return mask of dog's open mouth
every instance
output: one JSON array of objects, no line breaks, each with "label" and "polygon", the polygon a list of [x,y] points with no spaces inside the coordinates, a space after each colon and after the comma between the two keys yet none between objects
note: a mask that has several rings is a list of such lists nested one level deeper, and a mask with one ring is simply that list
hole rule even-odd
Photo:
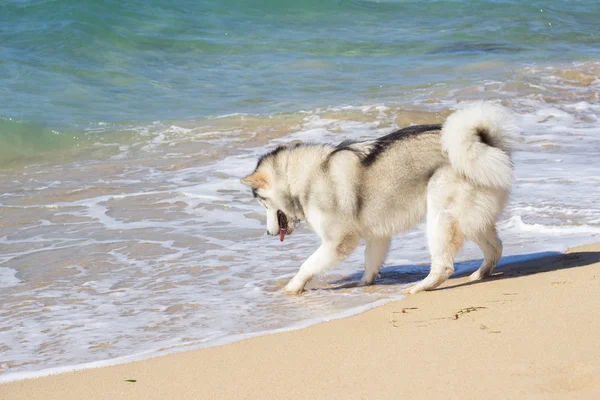
[{"label": "dog's open mouth", "polygon": [[285,236],[288,232],[288,221],[286,215],[280,210],[277,211],[277,216],[280,229],[279,236],[281,242],[283,242]]}]

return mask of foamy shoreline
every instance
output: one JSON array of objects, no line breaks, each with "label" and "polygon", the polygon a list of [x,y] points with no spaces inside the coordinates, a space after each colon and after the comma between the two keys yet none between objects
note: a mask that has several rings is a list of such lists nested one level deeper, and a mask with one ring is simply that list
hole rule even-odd
[{"label": "foamy shoreline", "polygon": [[[276,294],[318,244],[318,237],[304,228],[284,243],[264,237],[263,212],[239,179],[255,166],[256,156],[277,145],[297,141],[339,142],[344,139],[369,139],[409,124],[438,122],[458,104],[454,96],[439,103],[410,110],[397,106],[336,107],[284,115],[228,117],[203,126],[156,126],[154,131],[140,131],[137,144],[116,141],[89,159],[0,171],[0,210],[4,223],[0,224],[1,302],[6,310],[0,317],[0,325],[14,327],[0,333],[2,367],[12,373],[112,359],[162,349],[216,341],[242,332],[255,334],[287,327],[299,321],[312,321],[398,295],[394,285],[381,285],[376,291],[350,290],[344,292],[314,291],[301,303]],[[559,251],[598,237],[600,214],[594,189],[600,180],[597,133],[598,105],[579,100],[598,92],[595,85],[566,89],[561,79],[550,86],[555,92],[585,97],[564,97],[559,103],[548,103],[538,96],[520,96],[518,92],[497,98],[515,111],[521,128],[516,137],[514,160],[516,176],[511,200],[498,224],[506,255]],[[396,284],[419,279],[403,272],[430,261],[422,228],[405,233],[393,241],[387,265],[400,267],[392,275]],[[355,278],[363,263],[362,248],[315,287],[329,289],[336,280]],[[458,261],[480,259],[481,251],[468,243]]]},{"label": "foamy shoreline", "polygon": [[14,399],[125,398],[129,399],[178,398],[360,398],[483,398],[595,398],[600,392],[600,348],[593,333],[600,331],[600,320],[594,317],[592,305],[600,302],[600,243],[571,249],[568,253],[508,265],[499,269],[495,279],[469,285],[463,278],[452,279],[440,290],[409,297],[351,317],[324,323],[300,330],[257,337],[222,346],[191,351],[125,364],[2,384],[0,388],[0,397]]}]

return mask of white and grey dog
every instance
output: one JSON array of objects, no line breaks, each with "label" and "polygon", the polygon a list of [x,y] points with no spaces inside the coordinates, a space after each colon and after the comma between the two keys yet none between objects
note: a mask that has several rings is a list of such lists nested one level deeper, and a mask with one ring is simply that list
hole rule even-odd
[{"label": "white and grey dog", "polygon": [[426,216],[428,242],[431,258],[431,268],[428,276],[408,289],[408,294],[435,288],[447,280],[454,271],[453,260],[466,238],[475,242],[483,251],[484,260],[479,269],[470,276],[470,280],[478,280],[490,274],[501,256],[502,244],[496,232],[496,221],[507,202],[513,179],[513,168],[509,148],[510,119],[507,111],[499,105],[477,103],[455,112],[441,125],[410,126],[374,140],[359,142],[343,142],[337,146],[308,144],[281,146],[261,157],[253,173],[242,179],[242,183],[251,187],[254,196],[267,212],[267,234],[280,236],[280,240],[293,232],[299,222],[304,220],[321,238],[322,244],[303,264],[285,288],[287,292],[299,294],[311,278],[334,267],[355,250],[361,238],[366,239],[365,271],[359,285],[369,285],[373,283],[386,257],[392,235],[412,228]]}]

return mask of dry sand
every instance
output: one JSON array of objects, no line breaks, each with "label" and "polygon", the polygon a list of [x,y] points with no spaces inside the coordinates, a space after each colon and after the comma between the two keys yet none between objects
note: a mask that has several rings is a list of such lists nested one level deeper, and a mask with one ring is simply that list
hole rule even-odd
[{"label": "dry sand", "polygon": [[508,398],[531,399],[600,399],[600,243],[573,249],[568,254],[508,265],[498,270],[492,279],[476,283],[467,283],[464,277],[452,279],[440,290],[416,295],[353,317],[321,324],[303,330],[259,337],[224,346],[186,352],[118,366],[107,367],[0,385],[0,399],[90,399],[404,399],[504,399]]}]

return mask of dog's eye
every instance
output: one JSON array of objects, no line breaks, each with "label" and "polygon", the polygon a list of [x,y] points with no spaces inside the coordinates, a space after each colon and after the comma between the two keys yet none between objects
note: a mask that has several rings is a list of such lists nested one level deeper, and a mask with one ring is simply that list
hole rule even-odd
[{"label": "dog's eye", "polygon": [[259,196],[257,196],[257,201],[266,209],[270,208],[268,207],[266,198]]}]

